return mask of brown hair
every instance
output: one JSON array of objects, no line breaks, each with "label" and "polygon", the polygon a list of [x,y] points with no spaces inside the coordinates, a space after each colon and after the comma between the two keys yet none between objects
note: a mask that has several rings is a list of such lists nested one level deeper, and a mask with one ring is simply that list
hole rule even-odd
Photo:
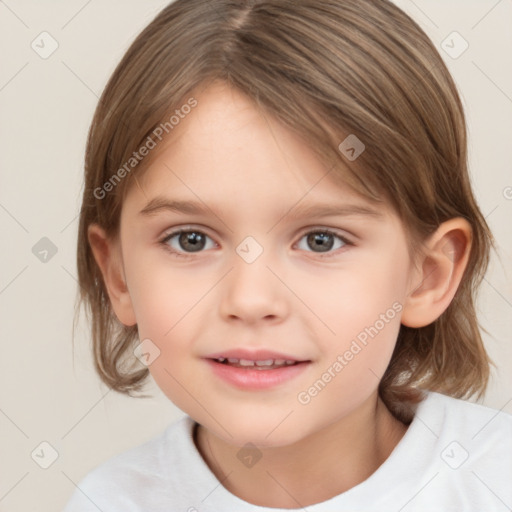
[{"label": "brown hair", "polygon": [[[331,167],[331,175],[350,183],[358,191],[373,201],[387,200],[400,216],[413,241],[421,241],[447,219],[464,216],[473,228],[471,254],[463,279],[450,306],[434,323],[420,329],[401,327],[392,360],[379,386],[380,395],[396,417],[406,418],[404,403],[419,401],[418,389],[430,389],[457,397],[482,396],[488,382],[490,362],[483,345],[474,308],[475,291],[486,270],[493,239],[471,191],[467,167],[467,147],[465,118],[458,92],[444,62],[426,34],[408,15],[386,0],[179,0],[168,5],[136,38],[113,73],[99,101],[89,133],[85,161],[85,182],[78,237],[78,271],[81,300],[91,317],[95,366],[103,382],[119,392],[130,394],[140,389],[149,372],[132,355],[138,328],[122,326],[113,313],[101,274],[88,243],[87,230],[90,223],[99,223],[111,237],[117,235],[123,197],[134,176],[143,170],[145,162],[137,166],[105,193],[97,193],[146,141],[155,139],[155,129],[198,88],[221,79],[253,99],[256,105],[298,134]],[[356,160],[349,162],[337,147],[351,133],[363,142],[366,149]]]}]

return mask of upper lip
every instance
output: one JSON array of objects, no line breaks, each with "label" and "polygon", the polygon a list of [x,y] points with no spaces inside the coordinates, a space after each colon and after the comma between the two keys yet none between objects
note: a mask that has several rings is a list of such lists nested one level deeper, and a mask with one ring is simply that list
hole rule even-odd
[{"label": "upper lip", "polygon": [[231,349],[211,354],[206,356],[207,359],[231,358],[236,359],[242,359],[252,361],[276,360],[297,361],[297,362],[308,361],[305,359],[301,359],[291,355],[262,349],[255,350],[239,349]]}]

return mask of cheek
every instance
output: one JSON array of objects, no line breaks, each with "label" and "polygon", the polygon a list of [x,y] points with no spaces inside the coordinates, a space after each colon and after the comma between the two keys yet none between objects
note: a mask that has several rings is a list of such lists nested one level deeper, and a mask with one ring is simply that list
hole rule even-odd
[{"label": "cheek", "polygon": [[[190,389],[189,377],[192,370],[191,366],[195,348],[194,342],[198,337],[198,332],[205,323],[204,305],[207,299],[206,295],[214,283],[213,279],[190,277],[190,270],[181,271],[156,261],[146,262],[135,256],[125,262],[127,270],[129,264],[137,262],[130,275],[131,279],[129,284],[131,300],[135,311],[140,341],[148,339],[157,347],[160,355],[147,367],[155,381],[162,390],[178,407],[187,405],[187,395],[178,382],[186,382],[187,389]],[[199,381],[193,380],[193,386],[200,385]]]},{"label": "cheek", "polygon": [[185,325],[212,285],[207,277],[198,279],[189,268],[181,270],[174,265],[166,264],[165,258],[159,257],[146,262],[141,259],[134,258],[126,263],[128,274],[128,264],[132,263],[129,286],[130,294],[137,321],[140,336],[165,342],[176,330]]},{"label": "cheek", "polygon": [[[304,286],[297,292],[305,294],[309,288],[308,305],[316,315],[311,321],[318,335],[317,342],[323,355],[321,373],[326,369],[336,375],[329,387],[331,391],[323,394],[324,398],[336,396],[347,396],[347,389],[354,398],[364,396],[374,390],[389,364],[400,328],[401,315],[406,287],[406,277],[403,271],[406,260],[403,253],[385,254],[378,260],[374,258],[360,265],[351,265],[349,271],[341,271],[324,282],[324,286],[315,288]],[[330,375],[318,374],[319,380],[329,380]]]},{"label": "cheek", "polygon": [[327,410],[332,421],[349,414],[374,393],[389,364],[395,345],[400,326],[400,304],[396,303],[394,308],[389,308],[376,320],[366,312],[352,317],[347,316],[350,330],[356,334],[347,336],[343,330],[343,325],[339,324],[340,334],[335,338],[336,342],[328,346],[324,341],[324,359],[318,367],[318,371],[303,387],[297,395],[298,403],[304,406],[303,413],[311,417],[323,417]]},{"label": "cheek", "polygon": [[[405,296],[406,286],[406,277],[400,267],[401,262],[395,261],[394,257],[388,257],[386,261],[369,261],[368,264],[352,265],[348,269],[334,270],[328,274],[328,278],[321,274],[304,278],[294,279],[294,292],[301,302],[296,302],[296,309],[305,311],[305,316],[310,317],[310,326],[325,343],[325,347],[334,346],[339,349],[345,343],[376,324],[379,331],[386,331],[386,337],[397,333],[400,322],[400,313]],[[383,330],[382,316],[386,326]]]}]

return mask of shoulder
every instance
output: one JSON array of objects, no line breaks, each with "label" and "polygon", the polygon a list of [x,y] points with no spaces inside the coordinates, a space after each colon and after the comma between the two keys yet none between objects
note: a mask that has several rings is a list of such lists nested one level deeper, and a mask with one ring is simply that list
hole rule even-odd
[{"label": "shoulder", "polygon": [[158,510],[158,503],[163,502],[162,490],[171,495],[180,484],[170,476],[179,467],[180,472],[186,473],[187,454],[192,444],[193,419],[184,417],[169,426],[161,433],[146,442],[119,454],[102,463],[93,469],[80,480],[71,498],[63,512],[97,512],[98,508],[115,512],[128,509],[140,510],[132,507],[140,504],[143,511],[145,506],[154,503],[154,510]]},{"label": "shoulder", "polygon": [[[435,510],[467,512],[504,510],[504,504],[512,505],[512,416],[504,412],[474,403],[430,391],[425,393],[424,399],[414,406],[414,416],[403,437],[387,460],[382,465],[366,482],[348,494],[356,506],[356,500],[365,502],[366,496],[379,496],[378,511],[402,511],[428,512]],[[374,510],[369,503],[365,510]]]},{"label": "shoulder", "polygon": [[439,446],[446,442],[447,458],[453,452],[467,452],[466,461],[475,463],[483,457],[494,457],[499,453],[509,455],[509,460],[504,460],[500,457],[493,460],[496,465],[503,463],[508,465],[508,470],[512,471],[512,465],[509,461],[512,456],[512,415],[500,410],[496,410],[486,406],[447,396],[439,393],[429,392],[427,397],[418,407],[416,412],[417,420],[424,423],[437,437]]},{"label": "shoulder", "polygon": [[431,438],[430,455],[425,454],[425,458],[430,461],[430,474],[434,480],[429,486],[433,492],[437,488],[440,494],[450,498],[462,510],[477,510],[480,505],[482,509],[493,510],[502,506],[503,500],[512,504],[512,494],[510,486],[512,479],[512,415],[486,406],[432,392],[429,392],[425,400],[418,405],[415,418],[417,432],[420,426],[425,433],[423,439]]},{"label": "shoulder", "polygon": [[434,392],[429,392],[426,399],[418,406],[416,413],[419,420],[428,420],[433,428],[441,433],[451,435],[452,433],[464,438],[469,438],[475,441],[481,436],[491,442],[499,437],[503,442],[507,436],[510,443],[512,431],[512,415],[500,410],[496,410],[486,406]]}]

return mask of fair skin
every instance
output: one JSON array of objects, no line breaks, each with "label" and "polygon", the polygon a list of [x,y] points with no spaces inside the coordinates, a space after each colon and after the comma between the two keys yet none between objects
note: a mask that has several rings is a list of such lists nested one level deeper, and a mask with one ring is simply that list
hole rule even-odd
[{"label": "fair skin", "polygon": [[[140,340],[150,339],[161,352],[148,368],[156,382],[169,399],[200,424],[194,441],[212,472],[230,492],[251,503],[267,507],[298,508],[324,501],[364,481],[385,461],[408,428],[392,416],[377,394],[377,386],[389,363],[401,324],[419,328],[432,322],[450,305],[467,263],[471,229],[464,219],[447,220],[425,243],[425,254],[420,261],[411,262],[407,236],[399,217],[387,206],[370,204],[349,188],[331,182],[326,169],[304,142],[273,119],[260,113],[245,96],[219,83],[194,94],[199,104],[154,151],[147,171],[129,189],[123,204],[119,237],[111,241],[97,224],[89,227],[89,239],[106,284],[113,308],[121,323],[138,326]],[[272,388],[259,390],[239,389],[216,376],[204,356],[239,347],[283,352],[307,363],[301,374]],[[298,393],[309,389],[365,329],[396,304],[401,308],[307,405],[298,401]],[[250,235],[264,251],[250,264],[235,249]],[[176,212],[161,205],[174,200],[198,202],[209,209],[204,213]],[[250,441],[263,456],[253,467],[245,467],[236,455]],[[194,251],[179,236],[169,237],[178,228],[203,234],[200,250]],[[327,215],[299,213],[302,207],[329,204],[344,210]],[[330,250],[323,252],[315,239],[305,235],[324,232]],[[140,213],[158,196],[150,212]]]}]

